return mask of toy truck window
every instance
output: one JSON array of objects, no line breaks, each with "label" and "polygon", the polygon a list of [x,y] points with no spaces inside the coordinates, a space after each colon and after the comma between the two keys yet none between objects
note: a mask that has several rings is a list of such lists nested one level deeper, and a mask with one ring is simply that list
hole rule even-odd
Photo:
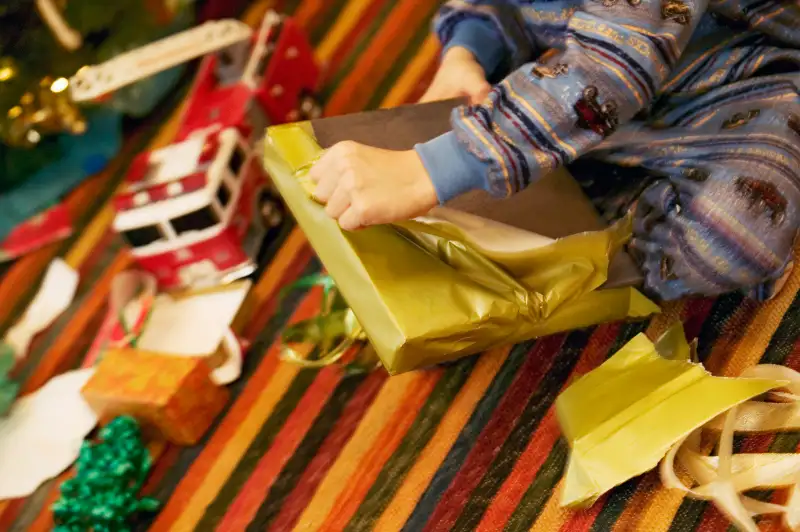
[{"label": "toy truck window", "polygon": [[265,44],[265,49],[259,58],[255,71],[255,76],[263,77],[266,72],[268,64],[272,57],[277,42],[281,32],[283,23],[281,22],[276,25],[270,32],[267,40]]},{"label": "toy truck window", "polygon": [[175,231],[178,235],[191,231],[198,231],[207,229],[219,223],[220,219],[210,205],[170,220]]},{"label": "toy truck window", "polygon": [[216,197],[219,202],[220,206],[223,208],[227,206],[231,196],[230,190],[226,182],[221,182],[216,194]]},{"label": "toy truck window", "polygon": [[233,64],[234,60],[228,48],[227,48],[220,51],[218,56],[221,64],[224,66],[228,66]]},{"label": "toy truck window", "polygon": [[228,166],[234,177],[238,177],[240,170],[244,163],[245,157],[240,147],[236,146],[233,150],[229,161]]},{"label": "toy truck window", "polygon": [[162,239],[163,235],[158,226],[152,225],[131,229],[121,233],[130,246],[134,248],[143,247]]}]

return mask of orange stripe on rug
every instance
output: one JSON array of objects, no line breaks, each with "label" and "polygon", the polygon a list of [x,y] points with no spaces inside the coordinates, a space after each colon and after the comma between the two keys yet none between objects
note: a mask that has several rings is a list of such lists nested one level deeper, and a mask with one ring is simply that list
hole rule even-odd
[{"label": "orange stripe on rug", "polygon": [[404,398],[397,401],[400,407],[373,445],[369,452],[359,460],[359,467],[348,480],[321,529],[333,532],[343,531],[377,478],[386,462],[396,450],[427,401],[436,384],[443,375],[442,368],[423,371]]},{"label": "orange stripe on rug", "polygon": [[352,70],[343,81],[326,106],[325,113],[331,115],[344,114],[363,109],[370,100],[375,83],[363,83],[368,79],[374,82],[384,79],[419,27],[431,13],[433,5],[415,0],[401,0],[389,15],[378,33]]},{"label": "orange stripe on rug", "polygon": [[491,351],[481,356],[472,372],[439,424],[429,442],[421,452],[389,504],[375,525],[375,529],[383,532],[400,531],[429,484],[490,384],[510,353],[510,347],[503,347]]},{"label": "orange stripe on rug", "polygon": [[382,388],[350,439],[321,483],[313,497],[298,520],[294,530],[299,531],[319,530],[337,499],[360,467],[362,462],[369,454],[386,426],[391,426],[398,410],[404,410],[406,402],[413,401],[413,394],[418,388],[418,382],[426,378],[423,372],[411,372],[390,378]]},{"label": "orange stripe on rug", "polygon": [[221,530],[244,530],[255,516],[262,502],[286,463],[295,451],[341,380],[342,372],[338,366],[324,368],[320,371],[275,438],[272,446],[262,457],[246,482],[240,489],[237,496],[228,508],[217,528]]}]

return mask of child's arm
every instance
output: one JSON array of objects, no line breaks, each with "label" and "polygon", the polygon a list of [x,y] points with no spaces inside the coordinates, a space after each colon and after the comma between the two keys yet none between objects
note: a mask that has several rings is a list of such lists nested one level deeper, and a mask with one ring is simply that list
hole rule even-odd
[{"label": "child's arm", "polygon": [[[480,105],[458,109],[453,116],[454,131],[417,148],[442,203],[472,188],[483,188],[500,197],[513,194],[559,166],[571,162],[595,146],[650,102],[666,80],[689,39],[695,23],[706,9],[707,0],[586,0],[568,20],[564,50],[550,52],[542,63],[529,63],[517,69],[492,91],[487,101]],[[478,7],[459,2],[461,16],[466,17],[478,10],[492,10],[487,3]]]},{"label": "child's arm", "polygon": [[484,100],[491,89],[490,81],[496,82],[506,76],[512,69],[532,59],[536,51],[536,46],[525,33],[519,10],[509,2],[488,2],[481,0],[448,2],[442,7],[435,21],[435,31],[442,45],[442,58],[440,66],[425,95],[421,98],[421,102],[467,96],[472,104],[479,104]]},{"label": "child's arm", "polygon": [[[681,54],[696,23],[706,10],[707,0],[585,0],[582,6],[568,18],[564,49],[547,54],[546,64],[530,63],[518,68],[496,87],[482,104],[456,109],[453,118],[453,131],[407,152],[389,152],[351,143],[331,148],[309,174],[319,183],[318,196],[321,201],[329,201],[328,212],[346,229],[391,222],[422,214],[432,207],[471,189],[482,188],[500,196],[513,194],[559,166],[569,163],[592,148],[654,99]],[[509,9],[513,4],[499,0],[491,2],[450,2],[451,18],[500,21],[500,9]],[[503,46],[512,42],[504,33]],[[514,47],[524,42],[515,38]]]}]

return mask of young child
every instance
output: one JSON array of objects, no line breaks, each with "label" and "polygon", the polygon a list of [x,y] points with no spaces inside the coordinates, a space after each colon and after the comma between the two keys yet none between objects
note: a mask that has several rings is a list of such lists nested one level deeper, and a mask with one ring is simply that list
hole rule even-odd
[{"label": "young child", "polygon": [[666,300],[694,294],[711,295],[742,289],[762,300],[771,296],[788,275],[800,211],[800,6],[795,0],[452,0],[442,8],[435,25],[444,49],[440,68],[424,100],[468,96],[472,104],[453,111],[451,132],[406,152],[393,152],[345,142],[331,148],[310,173],[317,183],[316,196],[327,203],[326,211],[348,230],[415,217],[469,189],[484,189],[501,197],[513,194],[559,166],[579,161],[581,169],[594,169],[593,180],[617,188],[610,198],[633,210],[636,228],[628,249],[640,260],[648,293]]}]

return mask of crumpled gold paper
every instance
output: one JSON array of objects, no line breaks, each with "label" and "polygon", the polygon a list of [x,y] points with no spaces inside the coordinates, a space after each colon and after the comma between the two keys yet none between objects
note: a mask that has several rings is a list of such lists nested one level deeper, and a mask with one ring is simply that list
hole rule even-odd
[{"label": "crumpled gold paper", "polygon": [[593,503],[598,497],[612,488],[655,467],[674,447],[717,416],[750,399],[785,384],[784,377],[765,373],[748,375],[755,378],[724,378],[712,376],[699,364],[690,361],[691,346],[686,342],[682,327],[678,324],[667,332],[657,343],[653,343],[643,334],[638,335],[599,367],[580,378],[565,390],[556,401],[557,416],[563,433],[572,449],[560,502],[565,506],[581,506]]},{"label": "crumpled gold paper", "polygon": [[311,197],[312,186],[306,178],[307,171],[322,152],[315,139],[309,122],[268,128],[265,143],[265,165],[281,195],[355,315],[384,365],[391,375],[477,353],[491,347],[608,321],[644,317],[658,311],[658,307],[633,288],[596,290],[606,281],[609,261],[630,234],[629,220],[605,231],[576,234],[555,241],[466,213],[436,208],[429,216],[405,223],[372,227],[354,232],[344,232]]}]

